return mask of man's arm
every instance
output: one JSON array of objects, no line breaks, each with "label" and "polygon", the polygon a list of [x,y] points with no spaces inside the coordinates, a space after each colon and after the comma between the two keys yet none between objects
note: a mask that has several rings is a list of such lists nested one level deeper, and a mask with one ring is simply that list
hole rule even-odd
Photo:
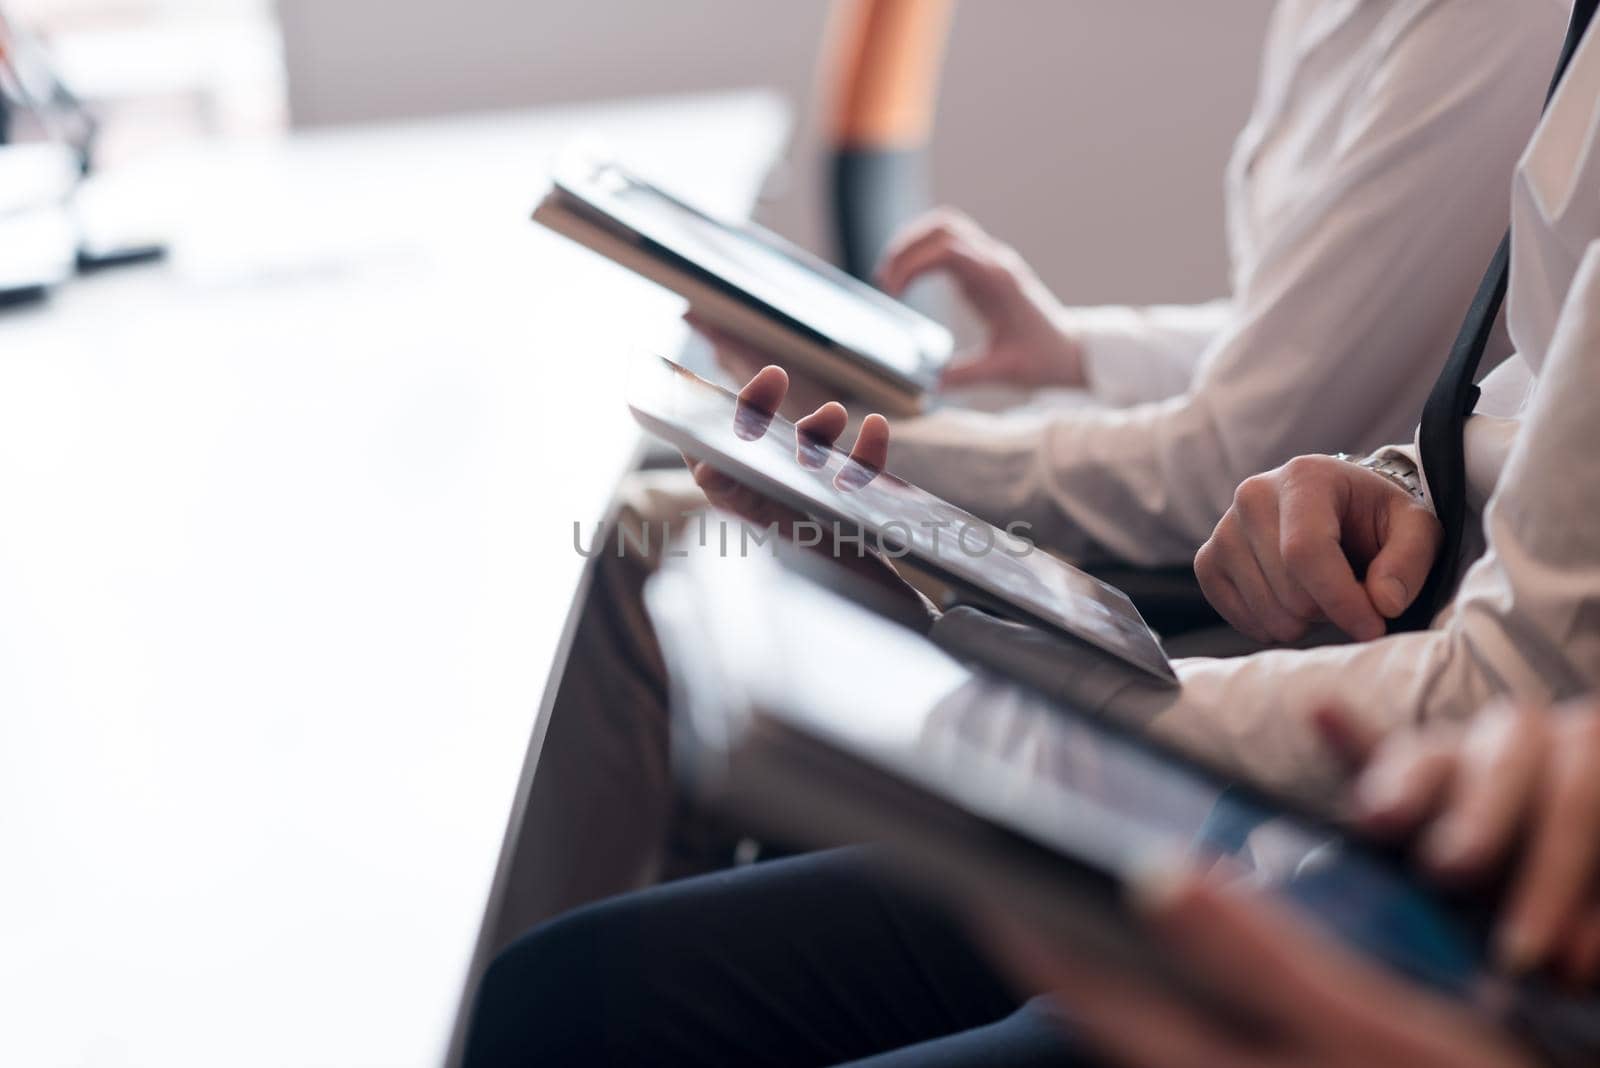
[{"label": "man's arm", "polygon": [[1499,695],[1547,703],[1600,689],[1600,540],[1595,530],[1600,505],[1600,423],[1594,416],[1600,389],[1600,241],[1590,246],[1569,294],[1539,381],[1485,512],[1488,551],[1468,572],[1456,597],[1429,631],[1393,636],[1370,642],[1305,651],[1277,651],[1231,660],[1180,661],[1181,695],[1166,704],[1150,698],[1107,702],[1108,709],[1235,767],[1252,778],[1313,794],[1326,791],[1339,777],[1311,723],[1317,709],[1332,699],[1357,710],[1383,730],[1419,721],[1459,718]]},{"label": "man's arm", "polygon": [[1335,179],[1291,205],[1252,277],[1241,281],[1229,327],[1208,350],[1189,395],[1128,409],[1071,411],[1038,422],[955,411],[897,425],[890,469],[991,519],[1030,521],[1037,541],[1081,558],[1108,557],[1147,566],[1186,564],[1221,516],[1241,479],[1303,453],[1365,450],[1409,434],[1437,365],[1505,222],[1504,206],[1514,161],[1535,119],[1560,27],[1547,6],[1470,3],[1430,7],[1396,43],[1358,109],[1347,116]]},{"label": "man's arm", "polygon": [[1159,401],[1181,395],[1191,388],[1203,356],[1227,329],[1233,317],[1232,300],[1222,299],[1191,305],[1069,307],[1061,310],[1061,327],[1078,342],[1087,390],[1103,404],[1120,407]]}]

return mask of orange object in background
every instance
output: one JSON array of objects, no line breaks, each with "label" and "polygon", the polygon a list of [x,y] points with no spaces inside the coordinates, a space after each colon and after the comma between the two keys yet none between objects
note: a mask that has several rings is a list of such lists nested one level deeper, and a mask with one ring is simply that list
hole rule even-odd
[{"label": "orange object in background", "polygon": [[943,54],[953,10],[953,0],[839,0],[833,13],[830,81],[833,91],[830,136],[835,147],[908,149],[923,147],[929,139]]},{"label": "orange object in background", "polygon": [[941,67],[954,6],[952,0],[836,0],[824,55],[822,89],[829,109],[830,167],[833,229],[841,263],[853,276],[868,278],[885,244],[899,226],[930,204],[925,157],[931,132]]}]

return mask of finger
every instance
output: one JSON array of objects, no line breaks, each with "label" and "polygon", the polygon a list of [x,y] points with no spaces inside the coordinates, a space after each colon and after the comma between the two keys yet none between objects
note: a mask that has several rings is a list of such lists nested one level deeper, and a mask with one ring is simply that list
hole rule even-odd
[{"label": "finger", "polygon": [[1535,815],[1533,838],[1513,884],[1505,917],[1497,934],[1497,949],[1502,965],[1513,972],[1526,970],[1548,959],[1557,936],[1574,920],[1586,895],[1593,891],[1600,858],[1600,740],[1600,719],[1589,718],[1558,726]]},{"label": "finger", "polygon": [[898,295],[917,278],[933,272],[946,272],[981,315],[985,310],[979,298],[989,277],[990,264],[979,249],[961,238],[936,236],[908,250],[880,280],[880,284],[892,295]]},{"label": "finger", "polygon": [[1441,809],[1456,773],[1458,754],[1454,741],[1439,734],[1407,733],[1396,737],[1380,747],[1357,782],[1353,794],[1356,822],[1365,831],[1378,837],[1391,837],[1413,833]]},{"label": "finger", "polygon": [[1062,1006],[1070,1022],[1065,1024],[1121,1064],[1142,1068],[1168,1068],[1174,1064],[1243,1065],[1242,1051],[1188,1008],[1149,981],[1117,968],[1097,965],[1092,957],[1064,952],[1016,914],[993,901],[981,906],[975,918],[987,944],[1024,991],[1049,992],[1053,1001]]},{"label": "finger", "polygon": [[[1164,896],[1144,899],[1151,924],[1200,975],[1227,980],[1223,989],[1246,1014],[1274,1029],[1292,1047],[1350,1051],[1353,1037],[1380,1037],[1384,1031],[1400,1032],[1397,1048],[1413,1044],[1416,1034],[1428,1035],[1440,1028],[1459,1028],[1459,1009],[1424,997],[1305,921],[1289,904],[1270,894],[1243,889],[1238,881],[1193,880]],[[1284,1064],[1287,1050],[1279,1048],[1262,1063]]]},{"label": "finger", "polygon": [[1218,562],[1245,603],[1254,633],[1250,635],[1258,640],[1285,642],[1296,640],[1305,633],[1306,623],[1294,617],[1278,600],[1269,584],[1244,532],[1245,523],[1238,523],[1239,536],[1220,540],[1217,547]]},{"label": "finger", "polygon": [[1562,972],[1570,984],[1583,987],[1592,986],[1600,976],[1600,905],[1591,900],[1585,910],[1562,936]]},{"label": "finger", "polygon": [[1265,642],[1267,636],[1257,630],[1243,598],[1221,565],[1219,544],[1227,535],[1224,527],[1229,523],[1231,513],[1226,515],[1213,535],[1196,554],[1194,570],[1208,603],[1234,628],[1255,640]]},{"label": "finger", "polygon": [[832,447],[848,425],[848,413],[843,405],[835,401],[830,401],[796,422],[797,438],[797,459],[802,465],[813,468],[823,468],[830,461]]},{"label": "finger", "polygon": [[874,273],[874,281],[885,291],[896,293],[909,282],[903,266],[908,260],[922,256],[928,246],[952,240],[958,234],[974,228],[964,214],[948,208],[940,208],[926,213],[913,221],[890,240]]},{"label": "finger", "polygon": [[930,221],[906,234],[904,240],[886,250],[874,278],[877,285],[889,294],[898,295],[914,277],[915,265],[927,263],[931,250],[949,244],[954,238],[950,229],[940,222]]},{"label": "finger", "polygon": [[1273,904],[1262,894],[1227,886],[1222,878],[1158,876],[1155,880],[1135,885],[1135,901],[1150,925],[1180,960],[1190,965],[1247,1013],[1267,1023],[1294,1020],[1319,1000],[1321,981],[1296,958],[1308,937],[1294,917],[1274,915]]},{"label": "finger", "polygon": [[709,497],[715,499],[730,492],[738,486],[737,481],[703,461],[697,461],[685,456],[684,458],[695,484]]},{"label": "finger", "polygon": [[1426,581],[1442,540],[1442,526],[1430,510],[1415,501],[1399,501],[1388,509],[1382,546],[1368,566],[1365,583],[1370,602],[1381,614],[1390,619],[1399,617],[1417,597]]},{"label": "finger", "polygon": [[1438,875],[1455,878],[1482,875],[1512,852],[1517,837],[1537,796],[1536,781],[1544,765],[1549,741],[1542,712],[1529,713],[1506,704],[1483,710],[1471,726],[1458,750],[1458,765],[1442,815],[1430,826],[1421,848],[1426,864]]},{"label": "finger", "polygon": [[873,412],[864,419],[849,457],[849,462],[842,465],[834,480],[835,487],[846,492],[859,490],[872,482],[881,472],[886,464],[889,441],[889,424],[883,416]]},{"label": "finger", "polygon": [[[1600,978],[1600,885],[1594,885],[1578,918],[1570,927],[1563,939],[1566,950],[1564,958],[1564,973],[1570,983],[1582,987],[1592,987]],[[1570,714],[1580,716],[1600,715],[1600,704],[1591,700],[1576,705]]]},{"label": "finger", "polygon": [[776,525],[784,536],[792,536],[792,524],[805,518],[801,514],[777,504],[757,491],[737,481],[707,464],[691,463],[690,470],[695,481],[715,508],[763,526]]},{"label": "finger", "polygon": [[890,436],[890,427],[886,418],[879,413],[871,413],[864,418],[849,457],[858,464],[874,471],[882,471],[887,465]]},{"label": "finger", "polygon": [[807,438],[816,442],[832,446],[843,432],[848,423],[848,410],[838,401],[830,401],[795,422],[796,429]]},{"label": "finger", "polygon": [[1208,601],[1228,623],[1242,634],[1254,641],[1264,644],[1270,644],[1270,637],[1253,623],[1253,615],[1231,580],[1224,576],[1217,576],[1209,584],[1202,587]]},{"label": "finger", "polygon": [[940,207],[924,212],[897,229],[890,237],[880,255],[875,275],[879,274],[891,263],[911,247],[932,233],[952,226],[955,213],[953,209]]},{"label": "finger", "polygon": [[[1280,551],[1280,525],[1277,493],[1258,483],[1245,483],[1236,497],[1242,521],[1242,530],[1249,544],[1255,561],[1275,600],[1297,623],[1293,633],[1279,635],[1280,640],[1292,641],[1303,635],[1307,624],[1320,618],[1320,613],[1314,601],[1289,574]],[[1246,486],[1264,488],[1245,493]]]},{"label": "finger", "polygon": [[1328,704],[1315,709],[1312,716],[1313,725],[1321,738],[1348,771],[1358,771],[1366,767],[1377,751],[1385,736],[1385,732],[1379,726],[1364,719],[1338,704]]},{"label": "finger", "polygon": [[1256,1051],[1150,984],[1122,975],[1090,974],[1075,969],[1057,970],[1054,996],[1065,1008],[1069,1026],[1078,1029],[1092,1046],[1126,1068],[1169,1068],[1174,1065],[1204,1065],[1210,1068],[1258,1068],[1263,1062]]},{"label": "finger", "polygon": [[1323,615],[1347,634],[1359,641],[1375,640],[1386,632],[1385,622],[1372,605],[1363,586],[1357,580],[1342,548],[1340,515],[1325,486],[1314,483],[1308,486],[1291,485],[1285,489],[1281,503],[1280,554],[1292,577],[1317,605]]},{"label": "finger", "polygon": [[789,376],[780,366],[768,365],[755,374],[738,393],[738,401],[742,404],[769,415],[778,413],[789,386]]}]

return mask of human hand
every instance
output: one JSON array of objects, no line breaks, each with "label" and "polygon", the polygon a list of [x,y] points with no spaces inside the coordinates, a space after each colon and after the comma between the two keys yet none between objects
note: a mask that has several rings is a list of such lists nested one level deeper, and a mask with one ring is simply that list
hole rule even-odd
[{"label": "human hand", "polygon": [[1408,1068],[1528,1068],[1532,1059],[1470,1012],[1381,969],[1307,924],[1289,905],[1226,875],[1189,874],[1154,882],[1138,899],[1153,934],[1170,950],[1174,960],[1259,1026],[1245,1030],[1208,1014],[1148,979],[1084,966],[1077,960],[1057,953],[1009,919],[992,918],[1001,955],[1031,989],[1049,991],[1063,1009],[1069,1027],[1126,1068],[1169,1068],[1174,1065],[1220,1068],[1362,1068],[1378,1065],[1404,1065]]},{"label": "human hand", "polygon": [[1437,878],[1451,884],[1482,884],[1497,875],[1506,877],[1494,943],[1499,964],[1513,973],[1550,965],[1573,983],[1592,984],[1600,977],[1600,702],[1590,699],[1547,709],[1503,702],[1488,706],[1467,724],[1440,724],[1372,739],[1353,716],[1333,710],[1318,716],[1322,730],[1363,767],[1351,796],[1352,819],[1358,827],[1380,837],[1410,839],[1419,863]]},{"label": "human hand", "polygon": [[[794,538],[797,524],[807,517],[741,483],[706,462],[685,458],[696,482],[713,505],[761,527],[775,526],[782,537]],[[739,392],[735,415],[735,432],[745,440],[758,440],[768,432],[776,412],[782,407],[789,384],[788,375],[779,367],[770,364],[756,373]],[[835,486],[846,491],[858,489],[870,482],[886,465],[889,443],[889,426],[883,416],[873,413],[864,418],[846,463],[834,478]],[[832,459],[832,447],[848,425],[848,412],[843,405],[831,400],[795,422],[798,440],[796,462],[805,468],[822,469]]]},{"label": "human hand", "polygon": [[1328,620],[1357,640],[1374,640],[1386,632],[1386,620],[1400,616],[1420,592],[1439,550],[1443,528],[1425,505],[1379,473],[1331,456],[1301,456],[1272,471],[1246,480],[1238,487],[1233,504],[1195,557],[1195,572],[1209,602],[1239,631],[1261,642],[1299,640],[1313,624]]},{"label": "human hand", "polygon": [[1060,328],[1061,307],[1032,270],[1014,250],[990,236],[965,214],[943,207],[914,220],[891,243],[877,272],[877,284],[888,293],[898,296],[916,279],[933,272],[947,274],[986,327],[987,341],[974,357],[948,366],[941,381],[946,388],[993,382],[1030,387],[1087,385],[1080,346]]}]

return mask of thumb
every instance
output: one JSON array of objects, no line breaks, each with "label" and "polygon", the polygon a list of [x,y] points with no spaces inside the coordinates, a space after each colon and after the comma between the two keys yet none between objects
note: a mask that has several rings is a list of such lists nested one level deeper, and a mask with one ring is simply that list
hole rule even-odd
[{"label": "thumb", "polygon": [[1368,567],[1365,582],[1368,595],[1374,607],[1386,618],[1396,619],[1411,605],[1425,584],[1438,552],[1442,537],[1442,529],[1436,517],[1426,507],[1411,501],[1397,502],[1389,509],[1384,540],[1380,549]]}]

